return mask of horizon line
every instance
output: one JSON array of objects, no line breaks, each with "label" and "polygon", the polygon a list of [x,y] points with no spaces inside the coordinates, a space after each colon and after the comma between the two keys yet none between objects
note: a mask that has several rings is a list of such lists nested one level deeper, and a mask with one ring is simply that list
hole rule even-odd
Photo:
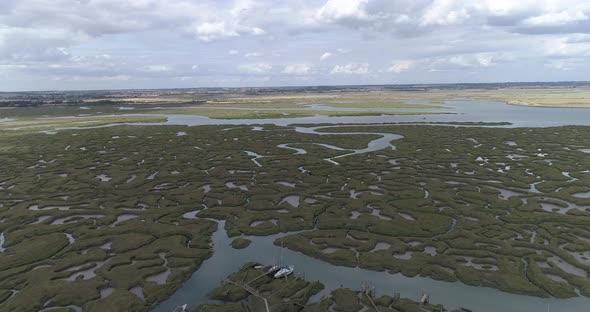
[{"label": "horizon line", "polygon": [[256,89],[287,89],[291,88],[295,89],[308,88],[350,88],[355,87],[359,88],[380,87],[419,87],[456,86],[499,85],[507,85],[511,84],[516,85],[530,86],[541,85],[558,86],[563,83],[565,88],[568,84],[576,84],[569,87],[581,87],[586,86],[590,87],[590,80],[563,80],[561,81],[514,81],[492,82],[468,82],[446,83],[413,83],[391,84],[336,84],[332,85],[328,84],[314,85],[294,85],[272,86],[226,87],[221,86],[217,87],[189,87],[149,88],[131,88],[109,89],[56,89],[38,90],[0,91],[0,94],[13,93],[41,93],[64,92],[95,92],[118,91],[130,91],[185,90],[219,90]]}]

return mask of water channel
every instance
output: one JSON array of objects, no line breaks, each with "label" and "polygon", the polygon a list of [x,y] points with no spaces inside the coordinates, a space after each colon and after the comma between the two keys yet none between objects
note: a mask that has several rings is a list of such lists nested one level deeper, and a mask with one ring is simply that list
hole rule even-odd
[{"label": "water channel", "polygon": [[[309,301],[314,302],[329,294],[333,290],[343,287],[359,290],[363,281],[370,281],[375,285],[378,295],[385,294],[392,296],[396,292],[400,292],[402,297],[418,300],[424,292],[430,294],[431,302],[443,304],[448,309],[463,307],[480,312],[497,312],[548,311],[571,312],[587,311],[590,302],[589,298],[581,297],[568,299],[540,298],[506,293],[492,288],[469,286],[459,282],[449,283],[422,277],[406,277],[400,274],[392,274],[348,267],[336,266],[283,247],[282,255],[284,263],[294,265],[297,273],[303,273],[308,281],[318,280],[324,284],[325,289]],[[221,285],[221,281],[230,274],[238,270],[244,264],[251,261],[269,265],[276,263],[281,255],[280,247],[274,245],[274,241],[282,237],[296,233],[285,233],[261,237],[245,236],[253,242],[246,249],[236,250],[230,246],[231,240],[224,229],[225,221],[219,221],[217,230],[212,237],[214,248],[213,256],[205,261],[199,269],[171,296],[152,309],[153,312],[169,312],[181,304],[188,304],[191,310],[200,304],[214,302],[208,299],[207,294],[213,289]]]}]

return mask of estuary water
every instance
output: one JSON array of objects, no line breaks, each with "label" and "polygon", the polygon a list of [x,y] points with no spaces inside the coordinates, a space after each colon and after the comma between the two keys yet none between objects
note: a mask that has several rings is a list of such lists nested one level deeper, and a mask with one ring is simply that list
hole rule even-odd
[{"label": "estuary water", "polygon": [[[122,125],[136,125],[140,126],[149,125],[184,125],[189,126],[212,125],[270,125],[285,126],[302,124],[370,124],[405,123],[433,124],[462,122],[510,123],[510,125],[493,125],[497,127],[546,127],[576,125],[590,125],[590,108],[554,108],[511,105],[499,102],[485,101],[466,99],[455,99],[443,102],[443,108],[413,109],[353,108],[335,108],[325,105],[309,106],[309,110],[319,107],[326,111],[357,111],[361,112],[372,111],[409,112],[427,113],[429,114],[409,115],[352,116],[338,116],[320,115],[291,118],[229,119],[216,119],[195,115],[167,114],[147,114],[137,113],[114,115],[112,116],[163,116],[167,118],[166,122],[144,123],[117,123],[92,127],[84,127],[85,129],[100,128]],[[74,129],[84,129],[80,127],[68,127],[55,130]],[[88,115],[80,116],[60,117],[69,118],[88,117]],[[426,104],[420,101],[406,101],[410,103]],[[104,118],[109,115],[100,115]]]},{"label": "estuary water", "polygon": [[[440,123],[463,122],[508,122],[512,124],[507,127],[545,127],[571,125],[590,125],[590,109],[584,108],[552,108],[511,105],[499,102],[459,99],[447,101],[442,105],[446,108],[436,109],[402,109],[330,108],[334,111],[342,110],[355,111],[399,111],[428,112],[437,114],[413,115],[352,116],[332,116],[319,115],[307,117],[291,118],[256,119],[213,119],[201,116],[183,115],[166,115],[169,120],[163,124],[196,126],[199,125],[248,125],[271,124],[281,126],[296,124],[360,124],[405,123]],[[322,105],[324,111],[330,106]],[[419,101],[408,101],[411,103]]]}]

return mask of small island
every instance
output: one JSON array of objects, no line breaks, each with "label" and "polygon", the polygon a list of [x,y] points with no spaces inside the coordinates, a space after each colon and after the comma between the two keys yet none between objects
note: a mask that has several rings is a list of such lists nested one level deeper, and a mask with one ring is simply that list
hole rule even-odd
[{"label": "small island", "polygon": [[231,242],[231,247],[235,249],[244,249],[248,247],[251,243],[251,240],[244,238],[240,237],[235,239]]},{"label": "small island", "polygon": [[[377,297],[370,285],[364,285],[364,290],[338,289],[326,294],[317,302],[310,303],[312,297],[320,293],[325,288],[320,281],[311,282],[307,281],[299,274],[277,279],[272,277],[273,268],[254,263],[246,263],[240,270],[226,278],[222,286],[213,290],[209,295],[210,298],[220,302],[215,304],[204,304],[197,307],[196,312],[217,311],[237,312],[242,311],[299,311],[303,312],[330,311],[406,311],[410,312],[431,311],[447,311],[442,305],[432,305],[428,303],[428,297],[424,297],[421,303],[408,299],[400,298],[399,293],[393,297],[384,295]],[[452,312],[469,311],[463,309],[459,309]]]}]

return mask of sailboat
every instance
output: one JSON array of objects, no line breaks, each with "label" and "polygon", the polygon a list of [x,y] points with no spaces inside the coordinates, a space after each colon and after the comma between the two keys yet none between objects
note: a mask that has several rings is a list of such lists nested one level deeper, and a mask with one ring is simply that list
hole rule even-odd
[{"label": "sailboat", "polygon": [[289,266],[280,267],[282,268],[276,273],[275,272],[274,278],[278,278],[285,277],[289,275],[294,272],[294,267],[293,265],[289,265]]},{"label": "sailboat", "polygon": [[283,267],[282,262],[283,240],[281,239],[280,259],[279,265],[280,269],[274,274],[274,278],[278,278],[285,277],[289,275],[294,272],[294,266],[292,265],[284,266]]}]

